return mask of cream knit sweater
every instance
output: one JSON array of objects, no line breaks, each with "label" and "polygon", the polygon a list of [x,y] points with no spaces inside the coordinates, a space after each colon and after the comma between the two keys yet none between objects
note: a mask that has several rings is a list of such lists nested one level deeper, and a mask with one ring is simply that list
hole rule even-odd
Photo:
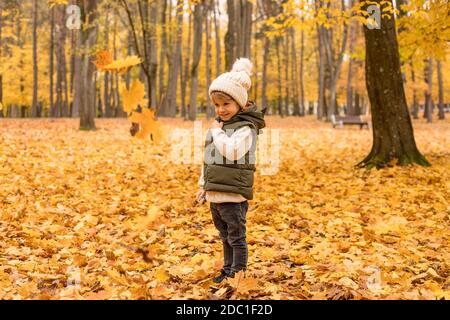
[{"label": "cream knit sweater", "polygon": [[[249,126],[245,126],[235,131],[229,138],[223,129],[217,128],[210,129],[212,136],[214,145],[225,158],[231,161],[237,160],[241,158],[249,151],[253,141],[252,133]],[[241,202],[247,199],[240,194],[226,192],[210,191],[206,191],[205,197],[207,201],[215,203],[232,202]],[[201,174],[198,184],[202,189],[204,185],[203,167],[202,165]]]}]

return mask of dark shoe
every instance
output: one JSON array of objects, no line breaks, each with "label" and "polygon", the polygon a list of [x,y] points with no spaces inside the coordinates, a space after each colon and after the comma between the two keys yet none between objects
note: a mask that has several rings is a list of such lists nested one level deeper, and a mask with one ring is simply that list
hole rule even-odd
[{"label": "dark shoe", "polygon": [[220,275],[213,278],[213,282],[216,283],[221,283],[225,278],[229,277],[234,278],[234,274],[229,274],[227,273],[223,270],[222,269]]}]

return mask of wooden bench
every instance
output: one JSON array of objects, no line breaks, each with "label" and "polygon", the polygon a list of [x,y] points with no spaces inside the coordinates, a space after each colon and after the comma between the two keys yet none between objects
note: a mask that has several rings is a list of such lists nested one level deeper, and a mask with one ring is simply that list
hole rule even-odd
[{"label": "wooden bench", "polygon": [[365,125],[369,130],[369,124],[368,122],[363,120],[361,116],[345,116],[331,115],[331,121],[334,129],[338,124],[341,128],[345,125],[359,125],[361,130]]}]

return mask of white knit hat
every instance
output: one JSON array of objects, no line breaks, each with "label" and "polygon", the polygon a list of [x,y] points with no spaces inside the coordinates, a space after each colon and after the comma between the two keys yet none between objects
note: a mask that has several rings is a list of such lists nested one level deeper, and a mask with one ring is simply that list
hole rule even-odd
[{"label": "white knit hat", "polygon": [[247,58],[238,58],[234,63],[231,71],[222,74],[215,79],[211,84],[209,88],[209,96],[214,91],[219,91],[227,94],[231,96],[240,106],[244,108],[247,104],[248,100],[248,95],[247,91],[251,89],[251,78],[253,65],[251,61]]}]

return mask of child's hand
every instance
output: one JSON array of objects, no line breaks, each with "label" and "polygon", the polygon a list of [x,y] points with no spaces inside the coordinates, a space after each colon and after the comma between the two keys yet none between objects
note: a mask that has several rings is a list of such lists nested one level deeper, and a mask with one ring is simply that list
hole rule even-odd
[{"label": "child's hand", "polygon": [[203,204],[205,200],[206,191],[204,189],[201,189],[197,192],[195,202],[197,204]]},{"label": "child's hand", "polygon": [[211,124],[211,128],[218,128],[222,129],[223,127],[223,122],[219,122],[216,120],[214,120]]}]

